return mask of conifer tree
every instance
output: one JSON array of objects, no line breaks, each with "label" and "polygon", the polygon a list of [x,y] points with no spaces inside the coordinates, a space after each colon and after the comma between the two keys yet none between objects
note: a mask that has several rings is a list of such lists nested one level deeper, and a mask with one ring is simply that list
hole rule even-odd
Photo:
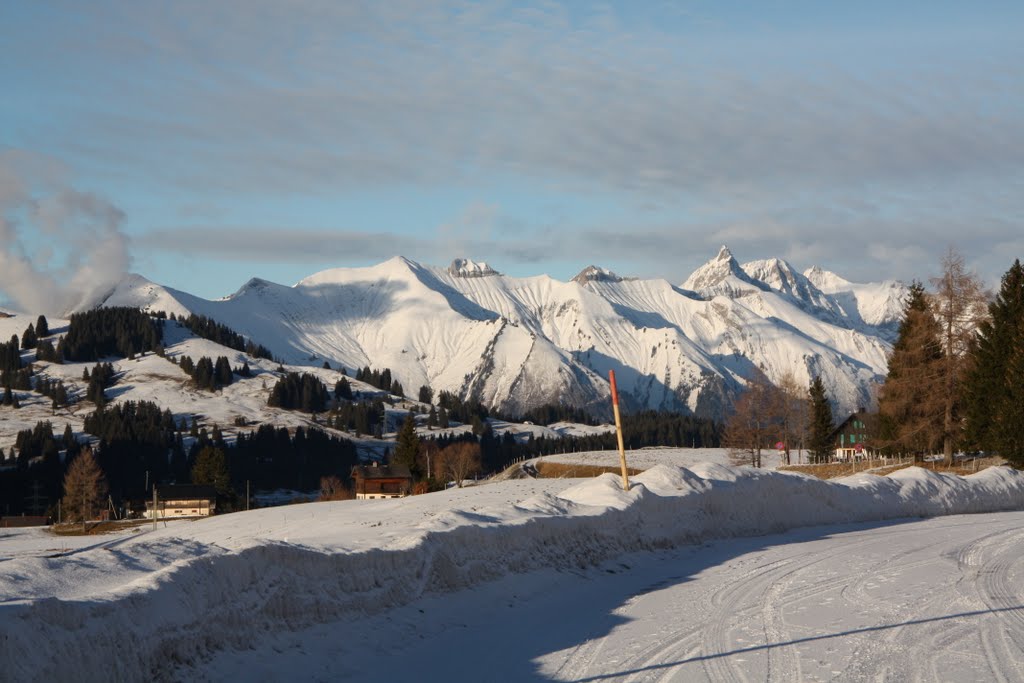
[{"label": "conifer tree", "polygon": [[1019,397],[1021,367],[1024,363],[1022,345],[1024,338],[1024,267],[1017,259],[1003,277],[1000,290],[988,308],[989,317],[979,325],[977,339],[971,351],[971,367],[965,386],[967,437],[972,446],[986,450],[996,450],[1013,462],[1024,462],[1024,445],[1020,441],[1022,423],[1014,420],[1024,406]]},{"label": "conifer tree", "polygon": [[227,386],[231,384],[233,380],[233,375],[229,360],[224,355],[217,358],[214,370],[214,380],[216,385],[223,386]]},{"label": "conifer tree", "polygon": [[830,439],[834,427],[832,410],[820,376],[816,376],[811,383],[808,394],[809,429],[808,440],[808,445],[812,461],[819,463],[830,461],[835,446]]},{"label": "conifer tree", "polygon": [[353,396],[350,384],[344,375],[335,385],[335,397],[339,400],[352,400]]},{"label": "conifer tree", "polygon": [[21,341],[21,348],[24,350],[34,349],[37,345],[38,341],[37,335],[35,331],[34,326],[30,323],[24,332]]},{"label": "conifer tree", "polygon": [[222,449],[212,446],[205,446],[198,453],[191,472],[191,480],[193,484],[214,486],[219,494],[228,494],[230,490],[230,478],[225,454]]},{"label": "conifer tree", "polygon": [[889,358],[887,377],[879,395],[879,406],[882,422],[880,438],[883,445],[899,452],[921,454],[935,449],[941,441],[941,427],[944,408],[940,393],[942,389],[942,353],[939,324],[934,317],[923,285],[915,280],[911,286],[893,351]]},{"label": "conifer tree", "polygon": [[197,387],[212,390],[215,388],[215,381],[213,361],[208,357],[202,356],[196,364],[192,376]]},{"label": "conifer tree", "polygon": [[49,333],[47,318],[43,315],[39,315],[35,328],[35,332],[38,338],[41,338],[49,336],[50,332]]},{"label": "conifer tree", "polygon": [[998,451],[1004,458],[1019,466],[1024,463],[1024,400],[1024,337],[1017,336],[1008,363],[1005,377],[1007,387],[1006,398],[995,417],[995,444]]},{"label": "conifer tree", "polygon": [[408,413],[397,436],[397,441],[394,453],[392,459],[393,463],[404,465],[408,467],[411,471],[415,471],[419,446],[419,439],[415,430],[415,421],[412,414]]},{"label": "conifer tree", "polygon": [[36,350],[36,356],[37,360],[57,363],[58,359],[57,352],[50,340],[42,340],[37,343]]},{"label": "conifer tree", "polygon": [[104,476],[91,449],[85,448],[75,458],[69,467],[64,480],[64,497],[62,501],[62,515],[65,520],[73,522],[94,519],[104,505],[107,488]]}]

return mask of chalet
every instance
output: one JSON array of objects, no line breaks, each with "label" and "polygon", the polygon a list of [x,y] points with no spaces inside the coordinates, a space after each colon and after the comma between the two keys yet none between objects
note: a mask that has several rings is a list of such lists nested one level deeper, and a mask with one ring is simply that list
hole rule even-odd
[{"label": "chalet", "polygon": [[[209,516],[215,514],[217,494],[216,490],[213,486],[201,485],[170,485],[157,487],[156,515],[159,519],[201,517]],[[152,500],[147,500],[145,517],[152,519],[154,515]]]},{"label": "chalet", "polygon": [[413,479],[408,467],[401,465],[385,465],[374,462],[369,465],[358,465],[352,468],[352,474],[356,499],[378,499],[397,498],[411,495]]},{"label": "chalet", "polygon": [[871,458],[872,454],[867,444],[870,435],[869,424],[869,416],[863,412],[858,412],[851,415],[834,430],[830,438],[833,442],[835,447],[834,456],[837,461],[850,461]]}]

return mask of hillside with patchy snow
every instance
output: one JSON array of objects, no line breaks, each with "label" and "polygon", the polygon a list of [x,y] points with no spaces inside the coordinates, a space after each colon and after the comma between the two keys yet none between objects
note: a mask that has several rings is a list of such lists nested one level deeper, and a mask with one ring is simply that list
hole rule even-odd
[{"label": "hillside with patchy snow", "polygon": [[726,247],[678,287],[664,280],[627,279],[592,265],[568,283],[545,276],[513,279],[484,264],[458,258],[447,269],[427,266],[398,257],[372,267],[330,269],[310,276],[290,287],[255,278],[226,298],[212,302],[130,275],[102,300],[102,306],[129,305],[149,310],[208,315],[265,346],[284,361],[295,365],[389,368],[406,389],[424,385],[469,397],[512,414],[546,403],[565,403],[603,414],[608,411],[608,370],[614,370],[629,407],[681,410],[717,418],[758,368],[775,382],[789,372],[802,384],[820,374],[840,412],[872,404],[871,386],[883,376],[904,289],[903,284],[857,285],[815,268],[802,275],[778,259],[740,265]]}]

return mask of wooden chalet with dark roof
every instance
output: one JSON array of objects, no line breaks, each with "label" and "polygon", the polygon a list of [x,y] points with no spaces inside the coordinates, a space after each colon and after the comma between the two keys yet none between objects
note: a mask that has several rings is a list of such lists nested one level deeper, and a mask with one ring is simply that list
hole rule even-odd
[{"label": "wooden chalet with dark roof", "polygon": [[371,464],[354,466],[352,472],[356,499],[377,499],[398,498],[410,495],[412,490],[413,478],[408,466],[394,464],[387,465],[375,462]]},{"label": "wooden chalet with dark roof", "polygon": [[872,449],[868,446],[872,433],[873,417],[861,410],[852,414],[836,427],[833,431],[830,438],[834,444],[834,458],[839,461],[849,461],[865,459],[873,457]]}]

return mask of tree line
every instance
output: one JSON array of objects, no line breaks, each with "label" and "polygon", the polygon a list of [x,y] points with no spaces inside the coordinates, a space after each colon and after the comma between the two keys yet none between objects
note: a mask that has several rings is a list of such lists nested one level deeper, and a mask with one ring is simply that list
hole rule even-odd
[{"label": "tree line", "polygon": [[235,374],[245,377],[252,375],[248,365],[245,361],[241,368],[235,369],[231,367],[229,359],[225,356],[219,356],[215,361],[209,357],[204,356],[200,358],[198,362],[194,362],[191,357],[186,355],[181,357],[178,361],[180,369],[191,377],[196,387],[210,391],[215,391],[233,383]]},{"label": "tree line", "polygon": [[96,361],[109,356],[132,358],[138,353],[156,351],[161,347],[163,335],[162,325],[137,308],[125,307],[108,307],[72,314],[67,332],[59,343],[59,356],[66,360],[76,362]]},{"label": "tree line", "polygon": [[405,396],[404,390],[401,384],[397,379],[393,379],[391,370],[387,367],[380,371],[372,369],[367,366],[357,371],[355,379],[375,387],[396,396]]},{"label": "tree line", "polygon": [[320,413],[326,410],[329,398],[326,388],[319,378],[309,373],[303,373],[289,372],[275,383],[268,397],[268,406],[310,413]]},{"label": "tree line", "polygon": [[931,279],[931,291],[918,281],[912,284],[879,398],[880,416],[877,445],[886,450],[917,455],[940,452],[948,462],[957,450],[996,452],[1015,464],[1024,464],[1024,271],[1018,258],[1002,277],[1000,290],[993,298],[987,295],[978,276],[967,269],[962,256],[951,249],[942,260],[940,275]]},{"label": "tree line", "polygon": [[109,495],[116,507],[129,507],[147,500],[152,486],[167,483],[207,483],[217,485],[223,498],[222,510],[239,505],[239,495],[248,481],[253,488],[315,491],[322,476],[335,476],[347,483],[358,459],[354,443],[318,428],[297,428],[293,431],[267,424],[247,433],[239,433],[234,443],[228,443],[216,424],[209,430],[183,418],[177,424],[171,411],[142,400],[110,406],[86,415],[83,430],[97,441],[94,449],[84,443],[84,435],[75,435],[67,425],[61,437],[56,437],[48,420],[20,432],[0,472],[0,496],[5,504],[1,514],[49,514],[56,518],[55,506],[67,484],[66,479],[79,455],[87,451],[102,476],[104,496]]},{"label": "tree line", "polygon": [[198,336],[234,350],[245,353],[251,357],[275,360],[272,353],[264,346],[246,338],[229,327],[206,316],[193,314],[177,317],[172,313],[169,319],[177,322]]}]

